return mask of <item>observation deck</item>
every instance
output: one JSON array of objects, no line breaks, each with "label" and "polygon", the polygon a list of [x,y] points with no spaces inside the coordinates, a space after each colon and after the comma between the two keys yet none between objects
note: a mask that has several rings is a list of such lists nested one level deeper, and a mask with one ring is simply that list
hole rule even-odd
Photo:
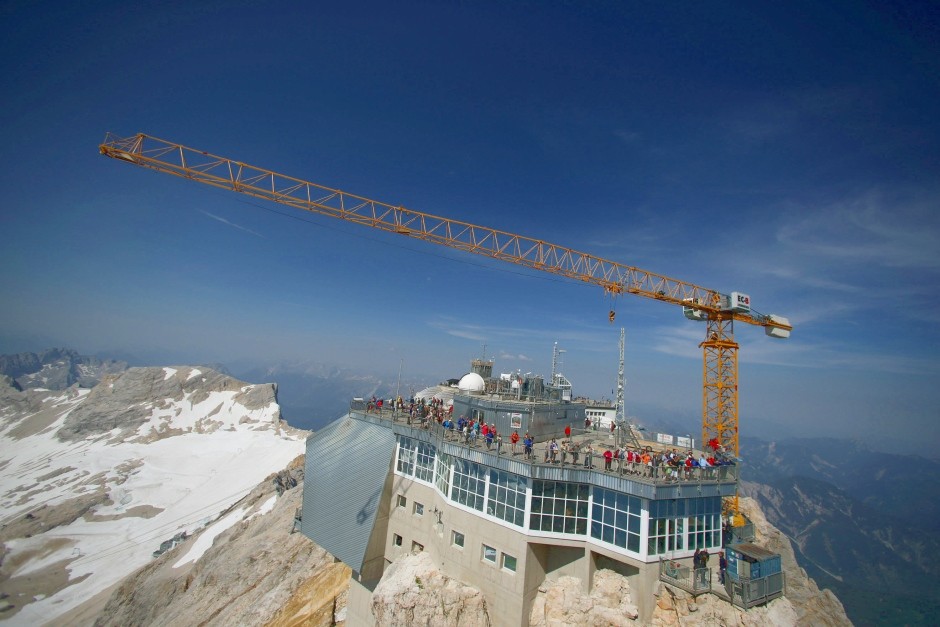
[{"label": "observation deck", "polygon": [[[551,438],[534,444],[531,456],[524,455],[522,441],[517,443],[514,455],[506,434],[500,447],[493,443],[489,448],[482,437],[466,442],[463,434],[443,427],[435,420],[413,419],[406,413],[387,409],[368,410],[366,401],[352,401],[349,416],[358,420],[390,428],[395,434],[433,445],[439,451],[448,455],[532,479],[570,482],[587,483],[652,500],[691,498],[706,496],[730,497],[736,494],[741,465],[729,464],[706,468],[679,469],[674,478],[672,467],[631,464],[622,459],[612,459],[611,470],[605,470],[604,450],[616,450],[617,445],[608,438],[606,432],[580,428],[572,430],[570,441],[582,448],[576,459],[569,452],[563,462],[560,450],[553,461],[545,461]],[[650,441],[640,440],[641,446],[656,453],[674,448]],[[585,466],[585,448],[589,445],[594,449],[589,467]]]}]

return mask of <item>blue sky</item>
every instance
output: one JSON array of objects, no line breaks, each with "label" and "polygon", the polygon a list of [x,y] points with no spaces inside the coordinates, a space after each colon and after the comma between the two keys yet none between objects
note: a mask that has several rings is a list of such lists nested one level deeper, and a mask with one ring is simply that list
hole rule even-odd
[{"label": "blue sky", "polygon": [[786,343],[766,338],[760,328],[739,325],[742,436],[835,435],[936,456],[939,439],[940,183],[940,17],[935,9],[900,3],[358,3],[313,7],[305,3],[3,3],[0,86],[4,125],[0,195],[0,350],[14,352],[65,344],[87,353],[120,351],[146,361],[263,365],[283,360],[310,360],[396,373],[400,362],[413,376],[459,376],[485,343],[498,369],[549,374],[553,342],[565,348],[564,371],[582,394],[609,397],[615,384],[620,325],[627,331],[627,412],[647,419],[662,415],[699,428],[703,326],[685,320],[677,308],[629,296],[616,301],[617,323],[606,321],[611,304],[600,290],[275,206],[104,159],[96,150],[105,133],[145,133],[376,199],[554,242],[724,292],[745,291],[758,311],[788,316],[796,329]]}]

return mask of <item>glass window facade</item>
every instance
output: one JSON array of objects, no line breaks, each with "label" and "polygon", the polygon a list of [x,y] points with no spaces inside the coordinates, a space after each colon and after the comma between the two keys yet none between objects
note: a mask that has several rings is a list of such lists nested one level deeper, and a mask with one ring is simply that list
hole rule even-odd
[{"label": "glass window facade", "polygon": [[688,549],[692,550],[696,549],[717,547],[721,546],[721,501],[720,497],[701,498],[688,501],[686,514],[687,518]]},{"label": "glass window facade", "polygon": [[414,476],[414,465],[416,450],[416,442],[410,438],[400,437],[398,444],[398,454],[396,468],[398,472],[411,476]]},{"label": "glass window facade", "polygon": [[516,557],[509,555],[505,553],[501,553],[501,557],[502,565],[501,563],[502,568],[508,571],[516,572],[517,566],[517,562]]},{"label": "glass window facade", "polygon": [[434,464],[436,448],[432,445],[405,437],[400,437],[398,444],[398,454],[396,469],[399,473],[414,477],[419,480],[429,483],[433,483],[434,477]]},{"label": "glass window facade", "polygon": [[446,497],[450,497],[450,474],[451,456],[442,453],[437,455],[436,466],[436,486],[439,492]]},{"label": "glass window facade", "polygon": [[423,442],[418,442],[415,459],[415,478],[428,483],[433,483],[434,473],[434,464],[436,447]]},{"label": "glass window facade", "polygon": [[633,552],[639,553],[641,544],[641,512],[643,503],[640,498],[606,489],[595,487],[594,492],[591,521],[591,537],[612,544]]},{"label": "glass window facade", "polygon": [[[653,501],[585,483],[531,479],[531,506],[526,523],[526,497],[530,480],[526,477],[441,453],[433,445],[411,438],[400,436],[395,471],[435,487],[447,499],[515,526],[543,533],[588,537],[645,558],[698,549],[713,549],[721,546],[721,514],[722,498],[718,496]],[[507,566],[500,556],[499,567],[513,570],[516,558],[506,555],[511,566]],[[455,533],[451,540],[455,546],[463,546],[463,534]],[[399,493],[396,500],[398,507],[406,508],[409,500]],[[414,515],[423,515],[423,504],[413,503]]]},{"label": "glass window facade", "polygon": [[487,513],[515,525],[524,527],[526,489],[527,481],[524,477],[510,473],[490,469],[489,474],[489,488],[487,502]]},{"label": "glass window facade", "polygon": [[[658,555],[677,550],[718,547],[721,542],[721,497],[704,497],[693,499],[656,501],[650,503],[648,530],[647,551],[649,555]],[[688,536],[688,545],[684,542]]]},{"label": "glass window facade", "polygon": [[532,504],[529,528],[533,530],[560,533],[585,535],[587,531],[588,508],[590,488],[588,484],[535,480],[533,484]]},{"label": "glass window facade", "polygon": [[486,477],[486,467],[476,463],[461,459],[455,459],[451,500],[483,512]]}]

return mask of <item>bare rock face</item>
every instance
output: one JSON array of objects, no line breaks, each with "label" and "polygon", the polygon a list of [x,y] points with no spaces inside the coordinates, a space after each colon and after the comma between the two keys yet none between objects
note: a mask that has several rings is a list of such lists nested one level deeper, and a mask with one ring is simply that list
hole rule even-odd
[{"label": "bare rock face", "polygon": [[23,353],[12,355],[0,355],[0,373],[14,379],[19,389],[41,388],[47,390],[63,390],[76,384],[86,388],[95,386],[105,375],[119,373],[127,368],[127,363],[122,361],[106,360],[80,355],[75,350],[53,348],[37,353]]},{"label": "bare rock face", "polygon": [[843,605],[829,589],[820,590],[814,580],[798,564],[790,540],[779,530],[769,523],[755,500],[750,498],[741,498],[739,502],[741,510],[754,524],[757,536],[757,542],[769,550],[780,554],[786,579],[786,598],[792,603],[797,616],[797,625],[846,626],[852,624],[845,613]]},{"label": "bare rock face", "polygon": [[589,594],[582,593],[582,581],[576,577],[564,576],[539,588],[530,616],[530,626],[535,627],[545,627],[563,625],[581,627],[601,627],[606,626],[617,627],[634,624],[638,614],[637,608],[632,602],[628,580],[615,572],[605,569],[595,572],[593,591]]},{"label": "bare rock face", "polygon": [[[216,537],[211,547],[195,562],[179,563],[198,536],[164,554],[124,580],[97,617],[95,626],[140,625],[189,625],[292,626],[296,625],[329,626],[344,623],[336,618],[345,614],[345,598],[351,570],[300,533],[291,533],[294,515],[302,500],[302,482],[278,496],[273,474],[234,507],[247,510],[244,519]],[[290,475],[300,480],[303,475],[303,456],[289,466]],[[272,509],[262,515],[264,504],[277,497]]]},{"label": "bare rock face", "polygon": [[789,627],[800,624],[792,604],[785,598],[776,599],[765,605],[745,611],[710,594],[700,595],[697,599],[679,589],[663,584],[660,588],[653,616],[650,624],[655,627],[671,627],[675,626],[692,627]]},{"label": "bare rock face", "polygon": [[481,592],[450,577],[439,571],[428,553],[421,552],[403,557],[395,561],[385,572],[372,597],[372,611],[377,625],[388,627],[396,626],[429,625],[453,627],[487,627],[491,624],[485,600]]},{"label": "bare rock face", "polygon": [[[273,384],[250,385],[210,369],[186,367],[170,368],[149,367],[145,368],[131,368],[120,374],[107,377],[91,390],[84,402],[69,414],[63,426],[57,433],[60,440],[68,442],[106,434],[119,429],[118,438],[122,438],[150,420],[156,411],[172,408],[177,413],[205,402],[213,393],[228,392],[233,402],[243,405],[246,410],[257,410],[276,403],[276,390]],[[213,410],[206,410],[211,419]],[[279,420],[279,411],[273,420]]]},{"label": "bare rock face", "polygon": [[665,584],[660,584],[651,624],[656,627],[703,627],[715,625],[730,627],[761,627],[769,625],[783,627],[792,625],[838,627],[851,625],[840,602],[829,590],[820,590],[816,584],[797,563],[789,540],[778,530],[768,523],[754,499],[741,498],[740,509],[755,525],[756,543],[772,551],[780,554],[786,579],[786,596],[745,611],[711,594],[704,594],[695,598],[681,590]]}]

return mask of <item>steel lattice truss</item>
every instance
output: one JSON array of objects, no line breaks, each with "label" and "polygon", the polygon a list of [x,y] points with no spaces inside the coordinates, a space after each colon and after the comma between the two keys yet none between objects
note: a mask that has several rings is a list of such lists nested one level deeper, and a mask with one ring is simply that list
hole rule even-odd
[{"label": "steel lattice truss", "polygon": [[[148,168],[312,212],[450,247],[600,286],[612,294],[633,294],[699,310],[710,316],[720,314],[721,293],[713,290],[540,240],[392,205],[197,150],[142,134],[125,139],[109,134],[99,148],[102,154]],[[732,313],[732,318],[749,324],[790,329],[787,325],[758,314]]]}]

